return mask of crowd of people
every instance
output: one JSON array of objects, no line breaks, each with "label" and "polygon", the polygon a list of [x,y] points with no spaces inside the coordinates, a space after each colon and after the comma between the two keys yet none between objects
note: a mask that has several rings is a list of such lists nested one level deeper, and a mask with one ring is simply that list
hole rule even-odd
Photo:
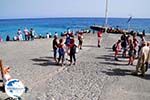
[{"label": "crowd of people", "polygon": [[[78,51],[78,49],[82,49],[83,37],[83,32],[78,32],[78,44],[79,42],[78,46],[75,41],[75,34],[69,30],[65,33],[64,32],[62,36],[61,34],[61,37],[58,41],[58,37],[57,33],[55,33],[53,41],[53,46],[54,58],[55,62],[59,65],[60,63],[63,67],[64,64],[68,64],[67,63],[66,61],[68,60],[70,62],[69,65],[73,65],[71,64],[75,65],[76,63],[76,54]],[[57,58],[58,56],[58,60]]]},{"label": "crowd of people", "polygon": [[13,40],[16,41],[20,41],[24,40],[23,37],[23,33],[25,38],[25,41],[34,40],[35,36],[35,32],[33,28],[30,29],[30,31],[26,28],[25,27],[22,33],[21,29],[18,29],[17,34],[17,36],[14,36]]},{"label": "crowd of people", "polygon": [[139,40],[137,37],[137,34],[133,34],[131,37],[131,35],[127,35],[124,33],[118,41],[114,44],[112,48],[115,53],[114,56],[116,58],[113,58],[117,61],[119,61],[118,56],[121,51],[121,53],[123,58],[127,58],[129,59],[128,61],[128,65],[133,65],[135,59],[138,59],[138,62],[136,66],[136,74],[138,74],[138,72],[141,72],[141,75],[144,76],[149,66],[150,56],[149,57],[150,53],[150,43],[145,40],[144,36],[141,36]]},{"label": "crowd of people", "polygon": [[[26,40],[24,41],[34,40],[35,37],[36,39],[36,34],[34,29],[32,28],[31,27],[30,31],[26,28],[25,27],[23,31],[20,30],[22,29],[18,29],[17,33],[11,40],[11,38],[8,34],[6,37],[6,41],[21,41]],[[3,37],[0,37],[0,42],[1,42],[5,41],[1,38]]]},{"label": "crowd of people", "polygon": [[[58,34],[57,32],[53,33],[53,36],[51,32],[47,32],[46,34],[37,34],[33,28],[32,27],[29,31],[27,28],[24,28],[24,30],[18,29],[15,36],[14,36],[12,39],[10,35],[7,35],[5,39],[5,41],[0,35],[0,42],[7,41],[25,41],[23,40],[28,41],[36,39],[41,39],[50,38],[54,37],[55,34],[59,35]],[[79,31],[74,32],[72,30],[71,33],[75,33],[75,35],[81,32],[84,33],[88,33],[91,31],[89,30],[81,30]],[[68,32],[66,31],[62,32],[61,32],[60,36],[62,36],[62,37]],[[81,43],[79,44],[83,44],[81,42],[83,41],[79,41]],[[82,34],[81,37],[82,39]]]}]

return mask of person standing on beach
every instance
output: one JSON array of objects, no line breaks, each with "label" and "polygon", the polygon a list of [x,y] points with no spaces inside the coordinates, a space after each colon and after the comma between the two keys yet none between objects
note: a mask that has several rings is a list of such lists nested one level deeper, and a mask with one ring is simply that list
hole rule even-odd
[{"label": "person standing on beach", "polygon": [[83,39],[83,32],[79,32],[78,35],[78,39],[79,43],[78,48],[81,49],[82,49]]},{"label": "person standing on beach", "polygon": [[70,42],[70,55],[69,53],[70,57],[70,66],[72,63],[72,58],[74,61],[73,65],[77,64],[76,63],[76,58],[75,53],[76,55],[76,50],[77,46],[75,45],[75,41],[73,36]]},{"label": "person standing on beach", "polygon": [[145,36],[145,30],[143,30],[142,33],[143,36]]},{"label": "person standing on beach", "polygon": [[100,45],[102,37],[102,30],[100,30],[97,32],[98,40],[98,47],[100,47]]},{"label": "person standing on beach", "polygon": [[70,40],[70,34],[68,32],[66,35],[66,39],[65,43],[68,48],[69,48],[71,38]]},{"label": "person standing on beach", "polygon": [[150,44],[145,42],[143,45],[143,46],[140,51],[139,56],[139,57],[136,67],[136,73],[134,74],[138,74],[138,72],[141,72],[141,75],[144,76],[146,71],[148,70],[150,61],[150,46],[149,48]]},{"label": "person standing on beach", "polygon": [[116,44],[115,45],[115,60],[118,61],[118,57],[117,56],[118,54],[121,50],[121,40],[118,40]]},{"label": "person standing on beach", "polygon": [[129,41],[129,49],[128,53],[129,57],[128,65],[133,65],[134,59],[134,55],[135,57],[134,53],[135,55],[134,50],[134,45],[131,39]]},{"label": "person standing on beach", "polygon": [[48,33],[46,33],[46,38],[49,39],[50,38],[50,34]]},{"label": "person standing on beach", "polygon": [[31,40],[34,40],[35,34],[35,32],[33,28],[30,29],[30,34]]},{"label": "person standing on beach", "polygon": [[54,58],[54,59],[57,64],[57,51],[58,45],[57,36],[54,36],[53,45]]},{"label": "person standing on beach", "polygon": [[66,34],[65,39],[64,37],[65,41],[65,52],[66,50],[65,55],[65,61],[69,59],[68,56],[69,58],[70,45],[71,37],[70,32],[69,30]]},{"label": "person standing on beach", "polygon": [[139,54],[141,50],[141,48],[142,48],[144,43],[146,42],[144,36],[142,34],[141,38],[138,48],[138,56],[139,58]]},{"label": "person standing on beach", "polygon": [[123,50],[122,57],[126,57],[127,45],[127,38],[125,33],[123,33],[123,35],[121,37],[121,45]]},{"label": "person standing on beach", "polygon": [[58,33],[56,32],[55,31],[54,36],[58,36]]},{"label": "person standing on beach", "polygon": [[129,45],[129,41],[130,43],[131,36],[128,34],[126,38],[127,38],[127,48]]},{"label": "person standing on beach", "polygon": [[24,31],[25,37],[25,41],[28,41],[29,40],[28,36],[29,38],[29,32],[27,28],[25,28]]},{"label": "person standing on beach", "polygon": [[23,40],[22,33],[22,32],[19,28],[17,32],[18,36],[18,40]]},{"label": "person standing on beach", "polygon": [[136,36],[138,35],[136,34],[133,35],[133,40],[134,52],[134,58],[135,60],[138,48],[138,41]]},{"label": "person standing on beach", "polygon": [[63,67],[64,63],[65,53],[64,47],[65,49],[65,46],[62,38],[61,40],[60,38],[58,46],[59,50],[58,52],[59,52],[58,64],[59,64],[61,60],[61,64]]}]

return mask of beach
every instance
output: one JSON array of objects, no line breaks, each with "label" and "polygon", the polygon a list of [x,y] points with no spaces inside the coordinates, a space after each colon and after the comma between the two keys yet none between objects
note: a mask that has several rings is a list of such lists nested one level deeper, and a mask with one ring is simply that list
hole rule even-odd
[{"label": "beach", "polygon": [[[77,64],[70,66],[63,66],[63,67],[56,65],[52,57],[53,56],[52,47],[52,39],[39,39],[32,41],[24,41],[8,42],[4,42],[0,43],[0,55],[4,65],[9,65],[11,69],[10,73],[13,78],[21,80],[24,84],[29,90],[21,96],[23,100],[111,100],[149,100],[150,96],[149,94],[150,90],[150,71],[146,72],[146,77],[142,78],[138,76],[130,75],[135,70],[136,60],[133,66],[126,64],[128,63],[127,59],[120,58],[120,61],[114,61],[114,53],[111,48],[114,43],[120,38],[121,34],[103,34],[101,49],[97,47],[97,34],[89,33],[91,34],[85,34],[84,37],[83,50],[80,50],[77,54]],[[5,100],[8,96],[0,90],[0,100]],[[147,40],[150,40],[148,36]]]}]

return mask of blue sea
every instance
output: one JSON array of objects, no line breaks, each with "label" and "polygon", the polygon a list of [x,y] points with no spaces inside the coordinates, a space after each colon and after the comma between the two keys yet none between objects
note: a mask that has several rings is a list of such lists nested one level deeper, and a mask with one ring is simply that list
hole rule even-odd
[{"label": "blue sea", "polygon": [[[105,19],[103,18],[39,18],[35,19],[0,19],[0,35],[4,41],[6,37],[8,34],[11,38],[16,35],[17,35],[17,30],[20,29],[23,31],[25,27],[28,28],[29,31],[32,27],[38,35],[39,34],[46,35],[46,33],[50,32],[53,34],[55,33],[53,32],[58,32],[59,35],[60,33],[65,31],[69,28],[71,30],[75,32],[75,31],[85,29],[89,29],[90,26],[95,24],[103,26],[105,22]],[[150,19],[140,19],[132,18],[130,22],[130,29],[132,29],[141,33],[144,29],[146,33],[150,33]],[[108,18],[108,25],[111,27],[117,27],[117,26],[121,29],[128,29],[128,22],[127,24],[128,18]]]}]

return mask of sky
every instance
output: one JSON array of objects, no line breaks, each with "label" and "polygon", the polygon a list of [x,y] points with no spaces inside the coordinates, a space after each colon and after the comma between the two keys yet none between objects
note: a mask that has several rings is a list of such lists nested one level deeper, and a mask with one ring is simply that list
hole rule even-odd
[{"label": "sky", "polygon": [[[105,15],[105,1],[107,0],[0,0],[0,19],[4,19],[21,18],[41,18],[68,17],[104,17]],[[137,18],[150,18],[150,12],[149,14],[150,4],[150,0],[108,0],[108,17],[127,18],[130,16]]]}]

